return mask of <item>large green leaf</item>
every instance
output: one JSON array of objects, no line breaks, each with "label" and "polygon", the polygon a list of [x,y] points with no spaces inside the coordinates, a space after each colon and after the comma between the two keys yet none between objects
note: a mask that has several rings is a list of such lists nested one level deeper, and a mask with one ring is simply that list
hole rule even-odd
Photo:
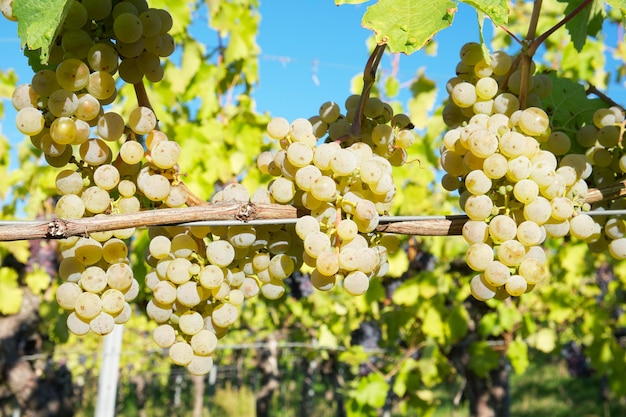
[{"label": "large green leaf", "polygon": [[506,0],[460,0],[463,2],[470,5],[479,11],[483,12],[490,17],[493,22],[497,25],[504,25],[508,23],[508,8]]},{"label": "large green leaf", "polygon": [[381,0],[376,4],[369,7],[363,17],[363,26],[374,31],[377,43],[388,45],[390,52],[410,54],[424,47],[433,37],[437,32],[450,26],[457,11],[457,4],[449,0],[435,0],[423,2],[412,0]]},{"label": "large green leaf", "polygon": [[[601,29],[604,18],[604,0],[593,0],[591,4],[586,7],[566,24],[566,26],[576,50],[581,51],[585,43],[588,36],[594,36],[598,34]],[[584,0],[568,0],[565,13],[568,14],[578,7]]]},{"label": "large green leaf", "polygon": [[13,0],[13,12],[18,21],[18,34],[21,39],[21,45],[31,50],[41,49],[40,55],[42,64],[47,62],[50,47],[55,38],[68,11],[71,4],[71,0],[49,0],[45,1],[37,0]]}]

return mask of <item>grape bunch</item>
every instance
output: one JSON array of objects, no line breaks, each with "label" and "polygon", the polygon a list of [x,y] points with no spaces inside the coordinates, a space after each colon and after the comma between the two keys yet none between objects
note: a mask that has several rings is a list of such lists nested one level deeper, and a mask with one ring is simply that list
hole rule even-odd
[{"label": "grape bunch", "polygon": [[[269,299],[279,299],[285,292],[285,279],[301,267],[302,242],[295,238],[294,225],[242,225],[229,226],[155,227],[150,229],[150,242],[146,259],[152,269],[146,276],[146,285],[154,296],[147,306],[147,315],[159,325],[153,332],[154,343],[167,350],[173,362],[188,369],[191,374],[206,374],[212,366],[212,354],[218,341],[235,322],[239,316],[239,310],[244,301],[260,294]],[[212,202],[267,203],[268,193],[258,192],[250,197],[246,188],[240,184],[230,184],[213,197]]]},{"label": "grape bunch", "polygon": [[[601,188],[612,185],[626,178],[626,158],[622,141],[626,122],[624,112],[621,108],[614,106],[607,108],[601,108],[595,111],[591,120],[577,131],[576,142],[584,150],[589,162],[593,168],[593,173],[587,180],[589,187]],[[590,249],[595,253],[607,252],[614,258],[620,260],[626,259],[626,224],[623,216],[615,215],[608,216],[594,216],[595,231],[591,237],[586,240]],[[590,209],[595,210],[623,210],[626,206],[623,198],[612,198],[591,204]]]},{"label": "grape bunch", "polygon": [[[140,105],[125,116],[105,109],[117,96],[116,78],[134,84],[142,82],[143,77],[152,82],[159,81],[164,76],[160,60],[174,51],[173,38],[167,33],[172,26],[171,16],[165,10],[149,8],[145,0],[123,1],[70,1],[68,14],[51,49],[47,66],[34,74],[30,83],[17,86],[12,97],[12,104],[18,112],[15,122],[19,130],[30,137],[37,156],[42,155],[50,166],[58,168],[55,184],[59,197],[54,210],[58,218],[67,220],[111,214],[134,213],[146,208],[184,206],[187,196],[185,188],[180,185],[177,162],[180,151],[179,145],[157,129],[157,120],[153,110]],[[64,281],[56,293],[59,305],[71,312],[68,318],[68,329],[77,334],[84,334],[90,330],[103,336],[113,330],[113,323],[124,323],[130,316],[129,302],[137,295],[138,287],[129,264],[127,240],[134,234],[134,227],[121,230],[93,233],[86,237],[65,239],[62,243],[60,276]]]},{"label": "grape bunch", "polygon": [[[392,175],[392,166],[400,166],[406,162],[406,150],[415,140],[408,117],[402,114],[394,116],[391,108],[377,98],[368,98],[363,111],[365,118],[360,137],[351,136],[351,119],[361,97],[355,94],[346,100],[346,115],[341,115],[339,105],[328,101],[320,107],[319,114],[308,119],[297,119],[289,123],[286,119],[278,117],[271,120],[267,128],[268,136],[280,142],[282,149],[274,154],[268,152],[259,156],[257,163],[261,171],[274,177],[269,186],[271,202],[293,205],[311,213],[298,218],[294,231],[304,243],[303,262],[312,268],[311,280],[314,287],[321,290],[330,290],[340,279],[344,290],[353,295],[362,295],[368,290],[370,278],[384,276],[388,268],[387,256],[397,249],[397,238],[373,233],[379,223],[379,216],[391,209],[396,191]],[[317,144],[327,134],[327,141]]]},{"label": "grape bunch", "polygon": [[456,76],[448,82],[449,102],[443,112],[444,121],[450,128],[444,136],[441,151],[441,165],[446,172],[442,179],[442,185],[447,191],[459,190],[461,207],[470,218],[461,231],[469,246],[465,256],[468,266],[478,273],[471,279],[470,288],[475,298],[482,300],[522,295],[547,277],[546,256],[541,246],[546,238],[569,235],[584,240],[591,238],[596,230],[594,220],[584,212],[591,166],[586,155],[570,153],[570,140],[567,134],[550,125],[549,117],[541,107],[541,98],[550,95],[552,80],[544,74],[534,75],[530,78],[529,107],[522,109],[518,98],[522,70],[513,67],[514,58],[499,50],[492,54],[488,64],[478,43],[468,43],[462,47]]}]

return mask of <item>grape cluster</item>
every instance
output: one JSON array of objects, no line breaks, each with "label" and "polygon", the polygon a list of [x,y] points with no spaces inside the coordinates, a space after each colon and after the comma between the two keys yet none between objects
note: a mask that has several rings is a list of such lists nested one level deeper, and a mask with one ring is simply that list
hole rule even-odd
[{"label": "grape cluster", "polygon": [[[363,137],[367,137],[367,143],[350,136],[350,126],[335,103],[323,103],[318,116],[289,122],[283,118],[273,118],[267,126],[268,135],[280,142],[281,150],[275,153],[265,152],[258,156],[257,164],[261,172],[274,176],[267,188],[260,188],[251,196],[243,184],[230,183],[212,197],[211,203],[234,202],[242,204],[291,204],[310,213],[300,217],[295,224],[210,226],[206,227],[152,227],[147,262],[153,268],[146,277],[146,285],[154,294],[147,308],[148,316],[159,324],[152,334],[159,347],[167,349],[173,362],[199,374],[207,373],[212,363],[212,353],[220,339],[239,316],[239,309],[246,299],[261,295],[268,299],[278,299],[286,292],[286,279],[302,269],[311,269],[311,284],[319,290],[329,290],[339,282],[350,295],[361,295],[366,291],[371,278],[384,275],[388,267],[387,256],[398,248],[397,238],[376,233],[380,214],[389,209],[395,192],[391,171],[393,155],[402,155],[395,163],[405,162],[407,147],[415,140],[407,117],[399,114],[391,126],[393,112],[378,99],[370,99],[368,109],[378,107],[373,117],[367,117]],[[328,142],[319,144],[323,139],[328,133]],[[348,100],[356,105],[358,97]]]},{"label": "grape cluster", "polygon": [[[302,243],[296,238],[293,225],[242,225],[229,226],[193,227],[156,227],[150,229],[150,242],[146,259],[152,269],[146,277],[146,286],[153,292],[153,298],[147,305],[147,315],[160,325],[153,332],[153,338],[158,346],[167,349],[173,362],[188,369],[192,374],[205,374],[210,370],[212,363],[212,353],[218,341],[239,316],[239,309],[244,300],[261,294],[268,299],[279,299],[285,292],[285,279],[301,267]],[[268,193],[258,192],[250,198],[247,189],[240,184],[230,184],[213,197],[212,202],[262,203],[267,201]]]},{"label": "grape cluster", "polygon": [[[356,110],[360,97],[355,95],[346,100],[346,116],[341,114],[339,105],[328,101],[320,107],[319,114],[308,119],[297,119],[291,122],[279,117],[271,120],[267,128],[268,135],[280,143],[282,149],[275,154],[267,153],[261,155],[257,161],[260,170],[275,177],[268,186],[272,203],[291,204],[311,213],[298,219],[294,230],[304,244],[303,262],[312,268],[311,282],[319,290],[330,290],[340,278],[344,290],[353,295],[360,295],[366,292],[371,278],[384,275],[388,267],[387,260],[388,252],[397,250],[397,240],[392,236],[383,236],[373,233],[379,223],[379,215],[391,209],[396,191],[392,175],[392,165],[402,165],[406,160],[406,149],[414,142],[414,133],[408,127],[412,126],[405,115],[393,115],[392,109],[377,98],[369,98],[365,103],[363,130],[360,137],[352,137],[350,118]],[[329,138],[323,143],[316,145],[327,133]]]},{"label": "grape cluster", "polygon": [[470,218],[463,228],[463,237],[470,245],[465,256],[468,266],[479,273],[470,282],[472,294],[481,300],[519,296],[547,277],[546,257],[541,245],[546,238],[570,235],[583,240],[589,239],[595,231],[593,218],[583,212],[588,188],[587,180],[592,172],[587,155],[570,153],[570,140],[567,134],[550,125],[548,115],[540,108],[541,98],[550,95],[552,80],[543,74],[530,77],[529,107],[521,110],[518,95],[520,90],[521,70],[513,68],[514,58],[503,52],[494,52],[487,63],[479,43],[468,43],[462,47],[456,76],[447,83],[450,98],[442,116],[450,129],[444,136],[441,151],[441,164],[446,172],[442,179],[442,186],[449,191],[459,190],[461,207]]},{"label": "grape cluster", "polygon": [[105,335],[111,332],[116,324],[123,324],[129,320],[132,310],[129,303],[138,295],[139,285],[129,264],[127,243],[118,238],[108,238],[102,243],[97,239],[102,236],[95,233],[96,237],[74,237],[64,240],[61,245],[61,260],[58,273],[64,282],[57,288],[56,297],[58,304],[63,308],[71,312],[67,319],[67,327],[75,335],[84,335],[90,331],[99,335]]},{"label": "grape cluster", "polygon": [[[609,108],[601,108],[595,111],[591,121],[577,131],[576,138],[577,144],[584,149],[589,162],[593,168],[593,173],[587,180],[590,187],[605,187],[626,179],[626,158],[622,142],[625,126],[625,116],[623,110],[618,107],[614,106]],[[586,240],[590,249],[596,253],[607,252],[614,258],[620,260],[626,259],[626,223],[623,216],[612,215],[608,216],[594,216],[595,232]],[[591,204],[591,210],[622,210],[626,207],[624,198],[616,199],[612,198]]]},{"label": "grape cluster", "polygon": [[[15,122],[20,131],[29,136],[38,154],[42,154],[49,165],[59,169],[55,183],[59,198],[55,207],[55,214],[62,219],[133,213],[149,207],[178,207],[184,204],[187,196],[184,188],[179,185],[177,161],[180,151],[178,144],[156,129],[157,119],[152,110],[140,105],[125,116],[105,109],[117,96],[116,77],[133,84],[141,82],[144,76],[150,81],[159,81],[164,73],[159,59],[172,53],[174,48],[173,38],[167,33],[173,24],[168,11],[149,8],[145,0],[105,1],[72,1],[61,31],[51,49],[47,67],[34,74],[30,83],[17,86],[12,97],[12,103],[18,112]],[[138,288],[129,264],[127,240],[134,234],[134,228],[94,233],[87,237],[66,239],[62,244],[60,275],[65,282],[58,288],[57,299],[60,305],[71,312],[68,318],[68,329],[77,334],[84,334],[90,330],[101,335],[112,331],[114,323],[124,323],[129,317],[130,307],[128,303],[136,296]]]}]

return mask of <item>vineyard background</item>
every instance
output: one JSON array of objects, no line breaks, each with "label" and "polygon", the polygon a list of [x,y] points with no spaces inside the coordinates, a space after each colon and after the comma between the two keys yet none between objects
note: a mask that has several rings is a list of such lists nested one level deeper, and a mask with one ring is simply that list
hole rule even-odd
[{"label": "vineyard background", "polygon": [[[142,313],[151,294],[142,290],[135,314],[125,329],[116,408],[118,415],[136,415],[145,403],[145,415],[192,415],[195,389],[204,393],[204,415],[253,415],[255,406],[269,400],[269,415],[256,409],[256,415],[298,416],[355,415],[468,415],[468,405],[483,404],[487,409],[469,411],[473,415],[621,415],[626,413],[624,373],[626,369],[624,299],[625,265],[602,256],[592,259],[582,241],[548,242],[553,278],[544,286],[512,303],[480,303],[469,297],[468,284],[472,274],[463,263],[464,243],[461,238],[403,236],[403,249],[393,260],[389,276],[372,286],[367,295],[355,299],[340,293],[312,293],[303,281],[294,281],[284,299],[246,305],[239,324],[227,334],[216,357],[216,371],[205,378],[192,378],[168,362],[149,340],[153,326]],[[347,47],[340,42],[343,31],[367,33],[341,14],[339,40],[316,42],[358,52],[350,72],[355,78],[328,85],[335,68],[324,60],[303,70],[298,85],[321,84],[311,90],[297,91],[286,82],[284,90],[263,93],[278,100],[262,100],[265,65],[256,46],[264,50],[255,1],[232,2],[235,21],[223,21],[201,4],[197,10],[156,0],[150,6],[170,8],[175,22],[173,34],[181,47],[166,69],[166,80],[147,89],[164,129],[184,147],[181,163],[187,170],[186,184],[206,200],[225,183],[236,179],[253,188],[267,180],[249,168],[260,151],[273,147],[262,139],[269,116],[309,117],[324,100],[342,100],[361,89],[362,68],[368,55],[366,46]],[[19,280],[0,275],[3,295],[14,281],[25,294],[20,314],[0,316],[1,368],[0,409],[3,415],[65,415],[54,407],[76,406],[79,415],[91,415],[95,402],[101,340],[91,336],[81,339],[68,335],[52,293],[57,286],[55,240],[2,243],[3,266],[18,271]],[[453,73],[460,45],[479,33],[471,7],[460,2],[458,15],[451,28],[438,33],[427,50],[409,56],[386,54],[374,92],[412,115],[421,137],[408,153],[416,161],[393,173],[400,188],[394,216],[458,214],[457,198],[439,189],[438,146],[444,127],[440,115],[445,82]],[[14,86],[29,79],[23,69],[16,74],[7,69],[0,80],[4,114],[2,168],[7,180],[2,184],[3,220],[49,218],[55,170],[39,165],[14,129],[9,97]],[[572,49],[567,31],[560,29],[540,53],[544,68],[557,68],[569,77],[593,84],[619,102],[624,103],[623,17],[615,11],[602,37],[589,39],[580,53]],[[517,2],[507,26],[514,33],[524,33],[531,2]],[[36,385],[39,395],[24,399],[9,381],[10,371],[21,368],[23,380]],[[142,261],[148,238],[143,230],[134,238],[133,259],[136,276],[145,276],[146,268]],[[562,18],[563,4],[546,0],[541,19],[543,31]],[[487,30],[487,41],[494,49],[512,46],[506,33]],[[123,112],[134,106],[134,93],[126,85],[118,109]],[[364,5],[335,7],[330,0],[323,13],[364,10]],[[225,36],[195,32],[206,19]],[[374,322],[381,328],[358,341],[358,330]],[[289,17],[303,13],[279,2],[272,5]],[[292,40],[311,38],[285,26],[284,30]],[[279,374],[263,373],[276,357]],[[1,22],[2,31],[16,31],[11,22]],[[250,407],[238,410],[226,409],[234,404]],[[19,54],[17,44],[10,42],[11,50]],[[307,369],[314,383],[307,387]],[[269,387],[270,397],[259,396]],[[7,295],[0,302],[9,306]],[[206,94],[209,85],[216,94]]]}]

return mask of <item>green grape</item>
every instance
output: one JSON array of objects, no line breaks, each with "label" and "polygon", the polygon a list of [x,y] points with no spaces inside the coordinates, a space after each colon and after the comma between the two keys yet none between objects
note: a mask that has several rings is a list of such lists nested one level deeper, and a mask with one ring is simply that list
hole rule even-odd
[{"label": "green grape", "polygon": [[127,12],[118,15],[115,19],[113,25],[113,29],[116,39],[125,43],[132,43],[138,41],[143,34],[143,26],[141,21],[138,16]]},{"label": "green grape", "polygon": [[68,58],[59,64],[56,70],[56,76],[58,84],[64,89],[74,92],[86,87],[88,83],[90,74],[89,67],[82,61],[76,58]]}]

